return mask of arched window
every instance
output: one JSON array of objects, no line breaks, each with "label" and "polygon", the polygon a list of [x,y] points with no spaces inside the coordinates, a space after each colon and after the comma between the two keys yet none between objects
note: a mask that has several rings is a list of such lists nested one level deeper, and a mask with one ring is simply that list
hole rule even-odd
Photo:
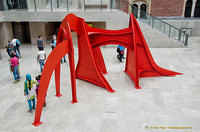
[{"label": "arched window", "polygon": [[147,8],[146,4],[142,4],[140,8],[140,18],[146,18],[146,8]]},{"label": "arched window", "polygon": [[185,17],[191,17],[192,4],[192,0],[188,0],[186,3],[185,10]]},{"label": "arched window", "polygon": [[197,0],[196,3],[195,8],[194,17],[200,17],[200,0]]},{"label": "arched window", "polygon": [[137,4],[133,4],[132,6],[132,10],[133,14],[137,19],[138,17],[138,5]]}]

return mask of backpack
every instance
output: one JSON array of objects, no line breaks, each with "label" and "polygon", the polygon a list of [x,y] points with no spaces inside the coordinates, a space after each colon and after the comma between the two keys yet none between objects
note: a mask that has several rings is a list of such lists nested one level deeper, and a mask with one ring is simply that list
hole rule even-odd
[{"label": "backpack", "polygon": [[21,45],[21,42],[17,39],[16,41],[16,45],[19,46]]},{"label": "backpack", "polygon": [[120,48],[117,48],[117,52],[120,53]]}]

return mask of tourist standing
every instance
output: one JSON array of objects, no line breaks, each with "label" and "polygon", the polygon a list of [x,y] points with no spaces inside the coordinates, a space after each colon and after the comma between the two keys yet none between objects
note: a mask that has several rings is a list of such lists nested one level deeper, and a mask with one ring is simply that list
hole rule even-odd
[{"label": "tourist standing", "polygon": [[[56,38],[57,40],[56,35],[53,35],[53,39],[51,44],[52,50],[56,47],[56,43],[57,42]],[[66,61],[65,55],[61,60],[61,63],[63,63],[63,59],[65,63]]]},{"label": "tourist standing", "polygon": [[14,51],[13,49],[10,53],[10,55],[12,55],[18,58],[18,71],[20,79],[21,79],[20,71],[19,68],[20,70],[19,65],[19,57]]},{"label": "tourist standing", "polygon": [[[21,42],[15,37],[13,37],[13,41],[12,39],[11,44],[14,48],[15,53],[21,58],[20,49],[19,48],[21,44]],[[18,52],[18,53],[17,54],[17,52]]]},{"label": "tourist standing", "polygon": [[42,35],[39,35],[37,41],[37,48],[40,49],[38,48],[43,48],[44,50],[44,42],[42,38]]},{"label": "tourist standing", "polygon": [[[24,83],[24,97],[25,95],[28,102],[29,107],[29,111],[27,112],[32,112],[32,109],[35,109],[35,98],[36,94],[35,96],[35,91],[33,87],[33,83],[34,84],[38,85],[38,83],[31,79],[31,75],[29,74],[27,74],[26,77],[26,79]],[[33,102],[33,106],[32,104]]]},{"label": "tourist standing", "polygon": [[14,80],[16,80],[12,83],[17,83],[19,81],[20,77],[18,69],[18,65],[19,61],[17,57],[13,54],[10,54],[11,59],[10,61],[11,67],[11,71],[13,72]]},{"label": "tourist standing", "polygon": [[56,41],[57,43],[56,36],[57,35],[53,35],[53,37],[51,45],[52,51],[56,46]]},{"label": "tourist standing", "polygon": [[42,72],[45,62],[46,58],[46,54],[43,48],[41,47],[40,46],[37,58],[37,64],[39,61],[40,67],[41,72]]}]

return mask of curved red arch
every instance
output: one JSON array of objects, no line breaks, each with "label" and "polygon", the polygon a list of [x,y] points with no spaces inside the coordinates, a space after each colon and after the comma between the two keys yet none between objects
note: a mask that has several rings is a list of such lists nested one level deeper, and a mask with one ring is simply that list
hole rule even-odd
[{"label": "curved red arch", "polygon": [[[69,25],[66,23],[63,25],[66,27],[61,27],[58,33],[57,44],[57,45],[54,49],[50,54],[47,59],[42,72],[39,88],[38,94],[37,107],[36,105],[35,119],[33,125],[37,126],[41,124],[40,119],[43,106],[45,98],[49,84],[50,80],[54,70],[60,70],[60,61],[63,56],[67,54],[69,55],[69,59],[71,76],[72,94],[72,103],[76,103],[77,102],[76,91],[75,74],[74,57],[72,41]],[[57,71],[57,75],[55,72],[56,88],[56,94],[57,96],[61,96],[60,91],[60,76],[58,76],[58,75],[60,71]]]},{"label": "curved red arch", "polygon": [[133,48],[129,46],[126,42],[118,40],[102,40],[101,42],[95,43],[92,45],[92,48],[94,48],[106,45],[121,45],[127,48]]}]

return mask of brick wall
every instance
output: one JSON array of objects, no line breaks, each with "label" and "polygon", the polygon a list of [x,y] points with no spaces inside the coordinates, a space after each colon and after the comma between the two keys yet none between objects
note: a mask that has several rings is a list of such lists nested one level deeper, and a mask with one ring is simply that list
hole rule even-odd
[{"label": "brick wall", "polygon": [[128,9],[129,5],[128,4],[128,0],[116,0],[116,6],[117,10],[119,7],[120,9],[121,10],[125,12],[128,13]]},{"label": "brick wall", "polygon": [[168,17],[169,16],[182,16],[182,15],[184,0],[151,0],[151,14],[154,16],[162,16],[160,17],[164,16]]},{"label": "brick wall", "polygon": [[128,13],[128,0],[122,0],[121,5],[122,6],[121,9],[123,9],[124,12]]}]

